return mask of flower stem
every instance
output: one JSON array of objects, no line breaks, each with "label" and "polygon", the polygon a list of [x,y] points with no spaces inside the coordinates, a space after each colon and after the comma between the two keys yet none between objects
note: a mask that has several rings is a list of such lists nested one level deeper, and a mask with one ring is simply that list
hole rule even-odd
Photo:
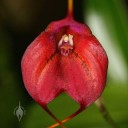
[{"label": "flower stem", "polygon": [[104,118],[112,127],[113,128],[118,128],[118,127],[110,115],[105,106],[103,102],[102,97],[101,97],[95,101],[95,103],[101,113]]},{"label": "flower stem", "polygon": [[[47,106],[43,106],[43,109],[56,121],[62,128],[66,128],[61,121],[58,120],[54,115],[48,108]],[[47,127],[50,128],[54,128],[52,127]]]},{"label": "flower stem", "polygon": [[68,16],[72,17],[73,15],[73,0],[68,0]]},{"label": "flower stem", "polygon": [[[68,121],[77,115],[85,109],[85,107],[84,109],[82,105],[77,111],[68,117],[61,121],[63,123],[64,123]],[[60,125],[60,123],[55,123],[57,124],[54,124],[47,128],[54,128]]]}]

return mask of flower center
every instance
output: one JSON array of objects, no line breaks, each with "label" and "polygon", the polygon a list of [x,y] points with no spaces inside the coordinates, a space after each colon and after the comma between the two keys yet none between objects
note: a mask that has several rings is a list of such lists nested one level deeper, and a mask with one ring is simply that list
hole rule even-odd
[{"label": "flower center", "polygon": [[67,56],[72,52],[73,48],[73,35],[69,35],[71,34],[67,35],[65,33],[65,36],[64,34],[58,44],[58,48],[61,54],[65,56]]}]

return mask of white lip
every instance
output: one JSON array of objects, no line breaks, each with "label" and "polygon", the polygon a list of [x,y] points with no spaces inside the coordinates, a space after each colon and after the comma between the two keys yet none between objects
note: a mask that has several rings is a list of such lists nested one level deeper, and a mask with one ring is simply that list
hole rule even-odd
[{"label": "white lip", "polygon": [[69,35],[64,34],[66,35],[63,35],[61,39],[58,44],[58,47],[62,45],[63,41],[65,42],[69,42],[69,45],[72,46],[73,46],[73,35],[69,34]]}]

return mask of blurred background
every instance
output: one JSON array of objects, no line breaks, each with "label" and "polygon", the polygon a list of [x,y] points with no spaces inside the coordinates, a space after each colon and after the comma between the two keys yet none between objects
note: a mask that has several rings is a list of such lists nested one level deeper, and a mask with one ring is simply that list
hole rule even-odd
[{"label": "blurred background", "polygon": [[[45,128],[54,123],[55,123],[53,119],[37,104],[33,101],[26,91],[22,80],[20,64],[22,56],[27,46],[33,41],[35,37],[39,35],[41,31],[43,31],[51,21],[58,20],[64,18],[67,12],[67,0],[0,0],[0,128]],[[108,110],[112,117],[120,128],[128,128],[128,62],[128,0],[74,0],[74,11],[75,19],[80,22],[85,23],[90,27],[93,33],[99,40],[104,47],[108,55],[109,59],[109,67],[107,83],[106,87],[104,93],[103,91],[104,102]],[[104,120],[95,104],[93,104],[83,112],[65,124],[68,128],[86,128],[111,128],[111,126]],[[62,94],[52,102],[48,106],[53,113],[60,119],[63,119],[78,109],[79,105],[66,95]],[[23,111],[23,116],[20,121],[18,119],[16,115],[17,106],[19,105],[19,100]]]}]

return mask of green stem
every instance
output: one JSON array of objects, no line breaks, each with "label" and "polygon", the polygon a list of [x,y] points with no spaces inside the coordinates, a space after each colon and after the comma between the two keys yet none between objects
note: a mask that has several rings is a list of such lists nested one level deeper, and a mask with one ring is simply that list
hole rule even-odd
[{"label": "green stem", "polygon": [[103,102],[101,97],[95,101],[95,103],[101,113],[104,118],[112,127],[113,128],[118,128],[117,124],[116,124],[110,115],[105,106]]}]

